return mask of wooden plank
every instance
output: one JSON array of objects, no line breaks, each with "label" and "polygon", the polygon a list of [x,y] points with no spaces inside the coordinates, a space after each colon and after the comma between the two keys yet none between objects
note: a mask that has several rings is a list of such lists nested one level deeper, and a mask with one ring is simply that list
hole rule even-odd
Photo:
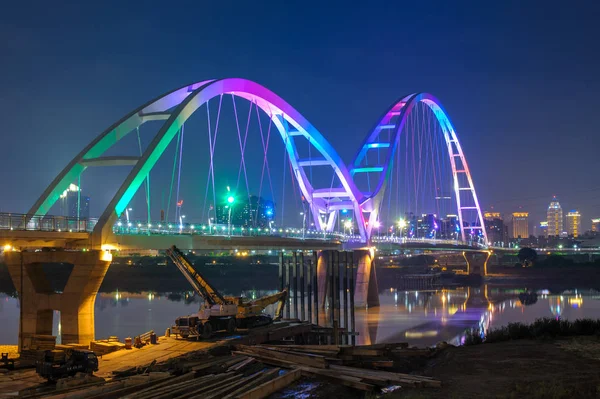
[{"label": "wooden plank", "polygon": [[226,395],[238,389],[243,386],[245,386],[250,382],[258,378],[261,374],[265,373],[263,369],[238,381],[231,383],[224,387],[220,386],[210,391],[204,393],[202,396],[203,399],[214,399],[221,398]]},{"label": "wooden plank", "polygon": [[243,394],[238,396],[239,399],[261,399],[266,397],[298,380],[302,375],[302,371],[298,369],[295,369],[270,381],[268,381],[249,391]]},{"label": "wooden plank", "polygon": [[359,390],[368,392],[374,390],[374,385],[368,383],[362,382],[360,378],[345,375],[329,370],[318,369],[310,367],[303,366],[299,368],[305,376],[314,377],[319,377],[329,381],[337,383],[354,388]]},{"label": "wooden plank", "polygon": [[352,376],[374,378],[384,378],[392,382],[396,382],[400,383],[409,384],[413,386],[419,386],[421,385],[437,387],[441,387],[441,381],[433,379],[429,377],[420,376],[376,370],[372,370],[336,365],[330,365],[330,369],[338,371],[338,372]]},{"label": "wooden plank", "polygon": [[263,356],[270,357],[303,365],[321,368],[325,368],[329,365],[324,357],[316,355],[310,356],[306,354],[293,354],[285,352],[281,352],[274,350],[270,350],[262,348],[249,346],[240,345],[239,349],[246,352],[258,354]]},{"label": "wooden plank", "polygon": [[223,397],[223,399],[231,399],[236,397],[243,393],[248,391],[265,382],[271,380],[276,377],[281,369],[279,368],[275,368],[269,370],[265,372],[257,378],[251,381],[247,384],[230,393]]},{"label": "wooden plank", "polygon": [[214,389],[234,383],[243,378],[243,376],[239,375],[233,375],[229,374],[222,374],[222,376],[228,375],[226,378],[220,378],[216,379],[205,385],[204,384],[200,386],[190,390],[182,391],[176,393],[175,395],[161,396],[160,399],[168,399],[176,397],[179,399],[184,399],[196,397],[204,397],[204,393],[214,390]]},{"label": "wooden plank", "polygon": [[[195,366],[190,369],[195,372],[205,370],[214,366],[223,365],[228,365],[225,367],[229,367],[242,361],[246,359],[246,358],[242,356],[237,355],[232,357],[226,356]],[[230,364],[230,362],[234,362]]]},{"label": "wooden plank", "polygon": [[256,359],[250,357],[244,360],[237,364],[230,367],[229,368],[227,371],[237,371],[246,366],[256,361]]},{"label": "wooden plank", "polygon": [[255,358],[263,363],[279,367],[289,368],[290,369],[299,366],[295,363],[290,362],[269,357],[259,355],[254,353],[234,351],[232,353],[244,355],[251,356]]}]

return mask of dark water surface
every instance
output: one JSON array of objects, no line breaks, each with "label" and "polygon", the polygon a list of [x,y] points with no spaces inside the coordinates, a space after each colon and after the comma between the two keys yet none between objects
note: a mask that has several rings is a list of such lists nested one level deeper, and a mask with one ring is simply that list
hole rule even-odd
[{"label": "dark water surface", "polygon": [[[580,318],[600,318],[600,293],[592,290],[567,289],[550,292],[546,290],[537,290],[537,300],[528,305],[523,305],[518,295],[524,291],[523,287],[497,288],[489,284],[478,288],[463,287],[445,290],[407,291],[388,288],[380,292],[381,307],[356,310],[356,329],[359,333],[357,344],[396,342],[408,342],[414,345],[433,345],[441,340],[456,344],[460,343],[467,329],[478,327],[483,330],[504,325],[510,322],[530,322],[543,317],[559,317],[572,320]],[[98,294],[95,306],[95,326],[97,339],[115,335],[122,339],[153,330],[162,335],[167,327],[172,325],[176,317],[196,312],[200,304],[199,300],[189,292],[159,294],[151,292],[132,293],[117,290]],[[6,294],[0,294],[0,344],[17,344],[19,317],[19,300]],[[268,290],[252,290],[241,293],[248,297],[258,297],[273,292]],[[60,336],[60,323],[57,311],[54,320],[54,332]],[[320,315],[325,318],[325,311]],[[274,311],[270,307],[267,312]]]}]

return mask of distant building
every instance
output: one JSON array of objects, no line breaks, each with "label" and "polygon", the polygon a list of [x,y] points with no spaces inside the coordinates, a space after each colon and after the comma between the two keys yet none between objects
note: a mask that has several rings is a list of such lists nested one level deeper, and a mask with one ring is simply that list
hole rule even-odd
[{"label": "distant building", "polygon": [[496,212],[484,212],[484,223],[487,234],[488,240],[492,245],[500,246],[507,241],[506,230],[505,225],[500,213]]},{"label": "distant building", "polygon": [[548,237],[548,222],[546,221],[542,221],[544,222],[540,222],[539,227],[539,236],[546,237]]},{"label": "distant building", "polygon": [[72,184],[60,195],[59,200],[62,215],[70,218],[89,219],[90,211],[89,212],[90,197],[81,195],[80,189],[76,184]]},{"label": "distant building", "polygon": [[559,237],[563,230],[563,212],[561,206],[556,197],[554,197],[548,208],[547,212],[548,234],[549,237]]},{"label": "distant building", "polygon": [[275,207],[273,202],[256,196],[252,196],[244,201],[239,200],[232,204],[225,202],[216,206],[216,224],[229,224],[230,208],[231,206],[231,224],[235,226],[252,227],[258,227],[260,228],[269,227],[269,223],[275,219]]},{"label": "distant building", "polygon": [[592,219],[592,227],[591,231],[594,232],[600,232],[600,218],[595,218],[597,219]]},{"label": "distant building", "polygon": [[458,216],[453,214],[449,214],[445,218],[440,219],[440,234],[439,238],[452,239],[457,239],[460,234],[460,225],[458,221]]},{"label": "distant building", "polygon": [[516,212],[512,214],[512,226],[513,238],[520,238],[525,239],[529,237],[528,222],[528,212]]},{"label": "distant building", "polygon": [[572,210],[567,213],[566,220],[567,228],[567,232],[569,236],[573,236],[575,238],[579,236],[581,232],[581,226],[580,219],[581,221],[581,216],[579,212],[575,210]]}]

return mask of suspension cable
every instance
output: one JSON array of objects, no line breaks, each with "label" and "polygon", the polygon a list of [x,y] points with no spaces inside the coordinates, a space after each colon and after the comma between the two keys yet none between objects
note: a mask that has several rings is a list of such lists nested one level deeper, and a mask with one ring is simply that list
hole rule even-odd
[{"label": "suspension cable", "polygon": [[243,168],[246,184],[248,200],[250,204],[250,193],[248,180],[247,175],[247,171],[245,161],[245,151],[247,140],[248,134],[251,115],[252,105],[251,101],[243,143],[242,144],[241,132],[239,126],[239,122],[236,103],[235,102],[235,96],[236,95],[232,94],[232,100],[234,111],[239,142],[241,155],[240,166],[238,170],[238,175],[236,185],[236,193],[237,193],[241,176],[241,172]]},{"label": "suspension cable", "polygon": [[177,206],[176,210],[180,210],[178,211],[178,215],[176,211],[176,220],[178,216],[180,220],[181,218],[181,208],[179,195],[180,191],[181,172],[182,166],[183,142],[184,144],[184,128],[185,124],[182,124],[180,131],[181,132],[181,136],[179,152],[179,163],[178,170],[177,187],[176,196]]},{"label": "suspension cable", "polygon": [[[149,197],[150,192],[149,183],[150,185],[149,178],[149,172],[146,176],[145,183],[145,192],[147,207],[147,222],[149,225],[151,221],[150,204],[150,195]],[[143,154],[139,129],[139,125],[136,129],[137,138],[140,156],[140,158]]]},{"label": "suspension cable", "polygon": [[169,193],[166,211],[166,219],[165,219],[168,223],[169,219],[169,214],[171,201],[172,197],[173,189],[174,182],[178,156],[179,150],[178,152],[181,135],[181,128],[178,132],[177,136],[177,140],[174,153],[173,166],[172,170],[172,174]]},{"label": "suspension cable", "polygon": [[[272,113],[269,106],[269,126],[268,124],[266,143],[265,141],[261,122],[260,121],[260,116],[258,112],[258,107],[256,108],[259,125],[260,132],[261,136],[261,140],[264,154],[263,155],[263,162],[260,182],[258,194],[259,200],[262,194],[262,189],[264,178],[264,173],[266,168],[267,170],[268,176],[271,192],[272,199],[274,196],[273,187],[271,177],[270,170],[267,157],[269,147],[270,135],[272,123]],[[258,220],[258,205],[256,211],[256,215],[254,220]],[[286,151],[286,149],[283,150]]]}]

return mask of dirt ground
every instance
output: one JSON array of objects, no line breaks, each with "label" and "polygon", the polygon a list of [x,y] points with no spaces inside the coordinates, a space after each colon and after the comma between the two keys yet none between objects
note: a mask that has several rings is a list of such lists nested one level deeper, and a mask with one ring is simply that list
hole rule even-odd
[{"label": "dirt ground", "polygon": [[15,359],[19,358],[18,347],[17,345],[0,345],[0,353],[8,353],[8,357],[11,359]]},{"label": "dirt ground", "polygon": [[562,340],[548,341],[520,340],[447,349],[431,360],[423,373],[441,380],[443,385],[441,389],[401,390],[385,396],[391,399],[402,398],[538,398],[600,398],[600,339],[596,337],[578,337]]}]

